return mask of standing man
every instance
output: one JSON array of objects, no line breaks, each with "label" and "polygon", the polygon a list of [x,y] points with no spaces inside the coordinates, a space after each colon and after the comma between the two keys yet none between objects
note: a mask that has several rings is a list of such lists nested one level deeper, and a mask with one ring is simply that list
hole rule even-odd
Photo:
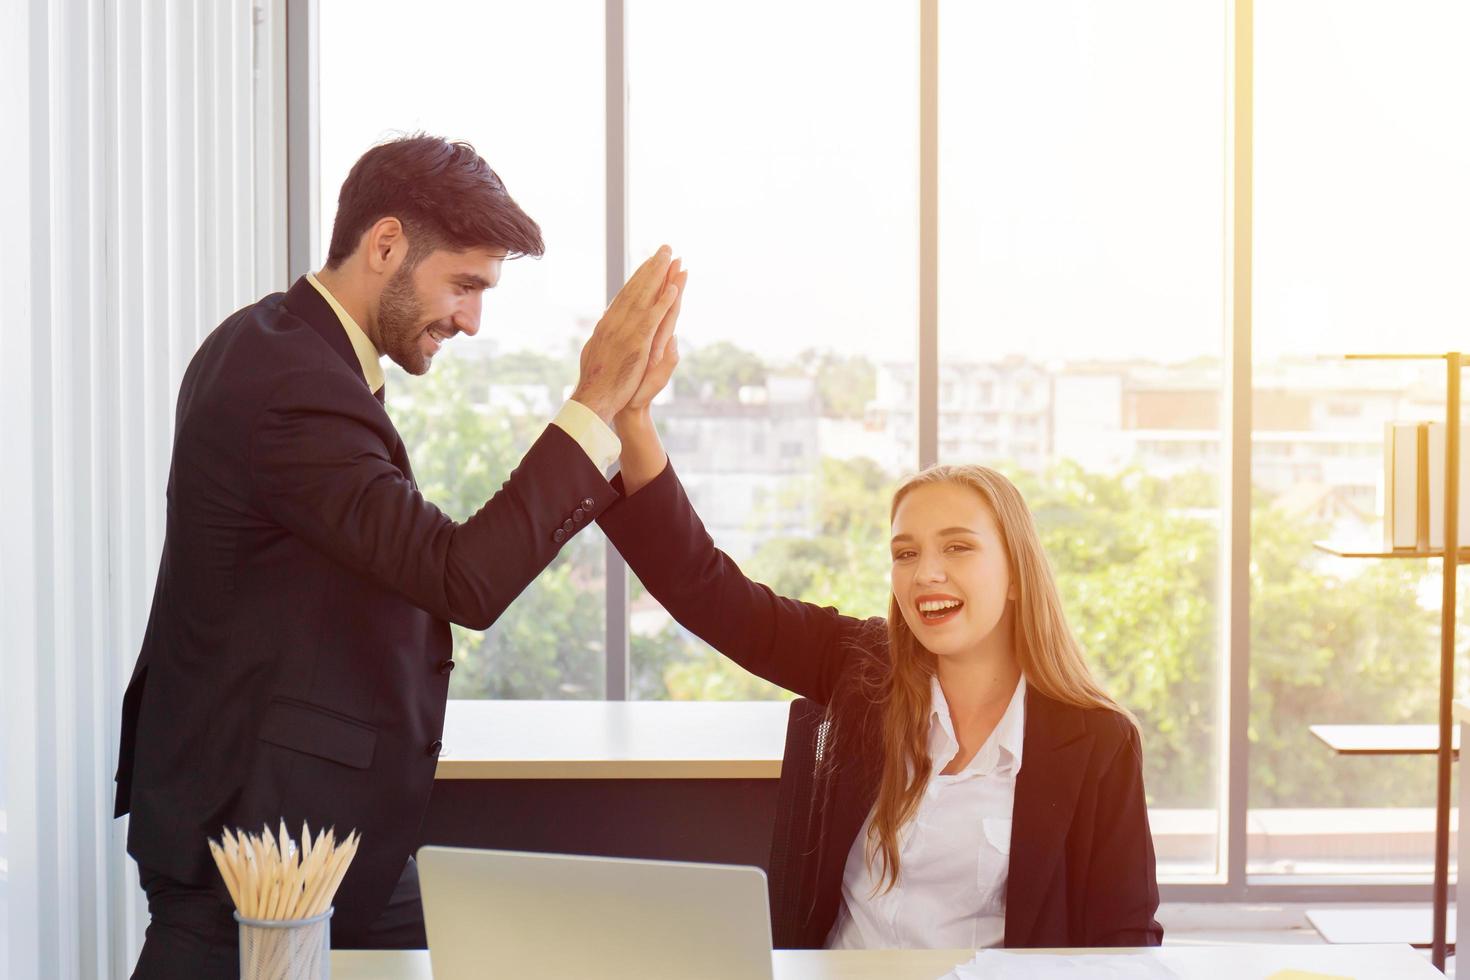
[{"label": "standing man", "polygon": [[342,188],[326,267],[230,316],[204,340],[185,374],[178,397],[163,552],[147,631],[123,707],[116,815],[132,813],[127,842],[148,897],[151,920],[134,978],[237,976],[237,931],[230,901],[205,844],[224,827],[311,826],[361,831],[362,846],[337,896],[332,926],[334,946],[411,947],[425,945],[413,851],[433,782],[452,668],[450,622],[485,630],[579,529],[590,524],[616,495],[602,474],[620,450],[609,423],[640,385],[654,342],[672,330],[684,277],[666,246],[642,265],[614,299],[582,351],[579,385],[497,494],[461,525],[419,494],[403,443],[384,408],[382,355],[419,376],[450,337],[478,333],[483,293],[497,284],[506,258],[543,253],[540,231],[471,146],[422,135],[378,145],[357,161]]}]

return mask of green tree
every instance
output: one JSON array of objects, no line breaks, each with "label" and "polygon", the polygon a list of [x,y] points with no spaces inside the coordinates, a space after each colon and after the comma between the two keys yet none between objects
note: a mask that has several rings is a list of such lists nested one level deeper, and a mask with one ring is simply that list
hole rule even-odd
[{"label": "green tree", "polygon": [[877,394],[877,370],[871,361],[861,355],[841,355],[831,351],[806,350],[798,358],[798,363],[804,372],[815,377],[824,416],[837,418],[862,419],[865,415],[867,407]]},{"label": "green tree", "polygon": [[[886,615],[888,590],[887,502],[891,494],[892,477],[868,459],[845,461],[822,459],[820,473],[792,482],[772,507],[783,508],[792,500],[806,499],[815,483],[819,502],[816,534],[810,537],[781,537],[766,542],[741,570],[781,594],[833,607],[853,616]],[[635,642],[635,658],[646,663],[655,658],[662,672],[663,690],[653,694],[673,699],[750,700],[792,697],[784,691],[748,673],[671,623],[655,636]],[[758,512],[750,517],[753,528],[763,525],[766,515]]]},{"label": "green tree", "polygon": [[[1038,476],[1012,471],[1032,508],[1071,624],[1105,688],[1139,717],[1145,743],[1146,783],[1154,805],[1185,807],[1215,806],[1219,685],[1221,681],[1218,493],[1212,476],[1195,472],[1163,480],[1140,473],[1095,474],[1065,462]],[[1434,784],[1424,759],[1340,759],[1311,737],[1307,726],[1317,722],[1430,721],[1434,699],[1436,615],[1416,599],[1426,570],[1404,562],[1367,563],[1343,573],[1311,550],[1311,541],[1326,531],[1273,510],[1263,498],[1256,509],[1252,566],[1251,803],[1256,807],[1428,805]],[[884,613],[887,594],[887,505],[893,480],[870,463],[823,460],[819,532],[812,537],[770,539],[745,566],[747,573],[779,592],[865,616]],[[663,633],[667,696],[741,699],[771,695],[772,689],[696,642],[683,639],[672,625]]]},{"label": "green tree", "polygon": [[[600,698],[603,694],[604,652],[603,547],[599,533],[586,531],[576,536],[543,573],[512,604],[489,631],[483,633],[453,626],[456,667],[451,679],[452,698]],[[391,380],[395,400],[389,410],[409,450],[420,491],[453,519],[466,520],[493,495],[547,424],[542,417],[490,409],[470,402],[465,393],[494,373],[494,363],[461,359],[446,359],[422,378]]]},{"label": "green tree", "polygon": [[1053,467],[1044,478],[1012,472],[1033,510],[1044,547],[1051,561],[1067,618],[1107,691],[1138,716],[1145,734],[1146,781],[1152,801],[1166,805],[1202,805],[1210,801],[1215,753],[1211,749],[1215,726],[1217,527],[1195,509],[1206,500],[1187,498],[1190,490],[1204,497],[1203,488],[1179,486],[1132,471],[1115,476],[1089,473],[1070,462]]},{"label": "green tree", "polygon": [[500,384],[532,384],[543,385],[549,390],[559,391],[570,379],[568,359],[555,357],[536,351],[525,350],[510,352],[496,356],[489,364],[493,369],[493,374],[487,381]]},{"label": "green tree", "polygon": [[698,399],[709,401],[732,401],[737,398],[739,387],[764,384],[769,372],[766,365],[757,355],[724,340],[705,346],[681,351],[681,361],[674,379],[675,393],[679,398]]},{"label": "green tree", "polygon": [[[1433,768],[1430,759],[1350,759],[1335,756],[1307,732],[1313,722],[1433,722],[1438,672],[1437,571],[1420,561],[1347,562],[1312,551],[1327,529],[1278,510],[1263,495],[1254,500],[1250,573],[1250,797],[1252,807],[1427,805],[1433,798]],[[1155,805],[1194,807],[1214,805],[1222,656],[1219,492],[1213,474],[1191,473],[1165,479],[1135,472],[1095,474],[1065,461],[1040,475],[1010,470],[1033,510],[1070,621],[1106,689],[1137,715],[1143,728],[1148,794]],[[604,643],[602,538],[584,531],[486,634],[455,628],[454,697],[601,697]],[[888,505],[894,477],[868,461],[825,459],[818,472],[790,484],[786,493],[817,499],[817,524],[809,535],[769,538],[745,564],[745,571],[782,593],[866,617],[886,613]],[[545,425],[545,418],[475,405],[464,393],[499,378],[498,361],[446,360],[423,379],[392,378],[391,414],[410,449],[421,491],[456,519],[465,519],[495,492]],[[635,697],[741,699],[788,696],[739,669],[670,622],[652,635],[635,635],[632,686]],[[712,391],[733,397],[734,387],[764,378],[764,367],[731,352],[720,382],[713,367],[703,373]],[[532,358],[506,365],[510,375],[559,388],[551,365]],[[574,377],[575,363],[563,361],[563,377]]]},{"label": "green tree", "polygon": [[1434,722],[1438,684],[1438,612],[1420,603],[1419,591],[1430,571],[1422,561],[1348,561],[1313,553],[1310,542],[1328,536],[1325,526],[1304,523],[1258,499],[1253,515],[1251,578],[1251,800],[1253,806],[1432,806],[1434,781],[1432,759],[1338,757],[1308,733],[1309,723]]}]

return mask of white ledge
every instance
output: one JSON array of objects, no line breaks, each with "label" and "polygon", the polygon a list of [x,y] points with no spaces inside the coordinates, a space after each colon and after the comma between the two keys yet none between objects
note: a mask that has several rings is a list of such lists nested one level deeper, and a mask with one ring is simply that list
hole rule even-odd
[{"label": "white ledge", "polygon": [[436,779],[779,779],[789,704],[782,702],[555,701],[449,701]]}]

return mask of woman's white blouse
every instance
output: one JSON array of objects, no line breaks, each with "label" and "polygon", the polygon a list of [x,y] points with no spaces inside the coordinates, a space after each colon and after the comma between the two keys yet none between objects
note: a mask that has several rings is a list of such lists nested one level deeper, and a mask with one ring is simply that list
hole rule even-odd
[{"label": "woman's white blouse", "polygon": [[937,678],[933,680],[929,749],[934,771],[913,819],[900,830],[900,875],[892,890],[876,895],[882,861],[867,862],[868,829],[874,816],[871,812],[853,843],[844,869],[841,906],[827,941],[827,948],[983,948],[1002,944],[1015,782],[1022,760],[1026,680],[1022,677],[999,724],[963,772],[952,775],[939,774],[959,750],[948,707]]}]

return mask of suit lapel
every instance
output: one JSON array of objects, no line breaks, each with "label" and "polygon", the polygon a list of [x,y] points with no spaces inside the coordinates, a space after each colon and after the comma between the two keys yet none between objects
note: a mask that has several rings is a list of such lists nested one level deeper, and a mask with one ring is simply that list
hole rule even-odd
[{"label": "suit lapel", "polygon": [[[336,352],[362,382],[364,390],[368,390],[366,378],[360,361],[349,337],[336,313],[313,285],[302,276],[287,292],[284,303],[287,309],[305,322],[322,337],[329,347]],[[403,443],[390,419],[387,423],[396,436],[390,448],[392,461],[417,490],[417,485]],[[381,405],[385,402],[386,384],[378,392],[369,394]]]},{"label": "suit lapel", "polygon": [[1021,772],[1017,778],[1013,808],[1013,828],[1005,914],[1005,945],[1011,947],[1027,945],[1042,904],[1061,860],[1094,738],[1087,733],[1080,709],[1060,704],[1028,686]]},{"label": "suit lapel", "polygon": [[316,331],[362,381],[366,390],[367,383],[360,361],[343,325],[335,312],[319,292],[305,277],[300,277],[286,294],[284,304],[287,309],[303,320]]}]

